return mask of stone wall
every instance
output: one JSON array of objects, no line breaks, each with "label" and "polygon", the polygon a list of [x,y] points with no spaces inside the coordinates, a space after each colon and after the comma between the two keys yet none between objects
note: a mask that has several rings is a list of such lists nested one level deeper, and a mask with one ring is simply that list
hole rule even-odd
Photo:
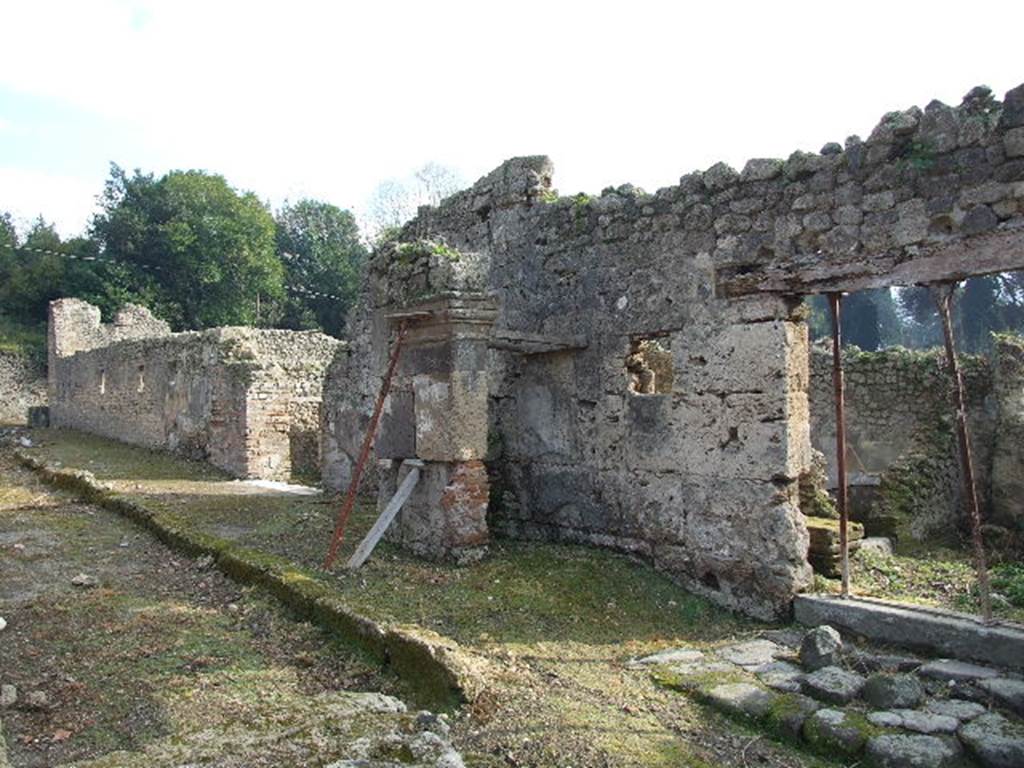
[{"label": "stone wall", "polygon": [[[868,534],[920,539],[955,534],[966,522],[957,444],[952,417],[951,393],[942,350],[914,351],[898,348],[870,353],[847,347],[843,354],[847,417],[847,466],[850,473],[852,518],[864,523]],[[993,368],[988,358],[960,355],[980,503],[987,510],[999,413],[993,398]],[[811,355],[810,404],[812,445],[828,459],[828,488],[835,489],[835,424],[831,350],[817,347]]]},{"label": "stone wall", "polygon": [[991,519],[994,524],[1009,528],[1024,536],[1024,341],[1019,337],[997,336],[993,355],[994,379],[994,394],[998,417],[993,449],[991,507]]},{"label": "stone wall", "polygon": [[[836,273],[896,282],[952,274],[957,269],[985,271],[1024,261],[1024,251],[1003,247],[1024,232],[1024,165],[1017,139],[1024,126],[1024,86],[1000,103],[976,88],[957,109],[938,104],[887,116],[869,139],[777,160],[752,160],[740,174],[720,164],[651,195],[625,184],[595,197],[560,198],[551,190],[552,166],[546,157],[516,158],[435,208],[426,208],[372,258],[361,302],[352,320],[351,352],[331,369],[325,397],[324,480],[331,486],[345,483],[403,311],[425,306],[432,297],[488,297],[497,307],[485,360],[445,358],[446,382],[484,370],[489,401],[486,462],[491,477],[489,527],[506,536],[592,543],[643,556],[695,591],[758,617],[786,613],[793,594],[808,585],[807,534],[799,505],[799,479],[809,471],[808,340],[798,294],[834,284]],[[404,450],[413,457],[422,449],[418,392],[392,397],[379,443],[390,444],[411,421],[417,425]],[[638,386],[637,345],[650,338],[670,351],[673,363],[670,391]],[[989,249],[968,265],[955,252],[916,270],[934,246],[974,244]],[[424,514],[402,515],[396,537],[426,523]],[[411,361],[403,376],[429,374],[436,360]],[[389,473],[398,455],[381,456]]]},{"label": "stone wall", "polygon": [[112,326],[100,323],[97,309],[78,300],[61,300],[50,305],[51,357],[50,378],[52,426],[73,428],[152,448],[166,449],[208,461],[236,476],[287,479],[294,473],[318,472],[319,410],[324,369],[342,343],[320,333],[230,328],[173,334],[141,307],[119,315]]},{"label": "stone wall", "polygon": [[19,353],[0,351],[0,424],[24,425],[27,421],[28,408],[45,405],[47,401],[47,385],[45,367],[42,362],[29,355]]}]

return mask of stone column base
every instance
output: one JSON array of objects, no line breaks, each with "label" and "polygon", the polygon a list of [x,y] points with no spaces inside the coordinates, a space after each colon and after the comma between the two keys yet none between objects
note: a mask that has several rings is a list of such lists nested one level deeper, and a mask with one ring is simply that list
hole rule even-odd
[{"label": "stone column base", "polygon": [[[485,465],[479,459],[461,462],[426,462],[415,490],[388,531],[387,539],[420,556],[434,560],[452,560],[460,564],[479,560],[486,552],[489,536],[486,517],[489,497],[489,484]],[[399,461],[393,461],[391,466],[383,469],[378,506],[381,511],[409,471]]]}]

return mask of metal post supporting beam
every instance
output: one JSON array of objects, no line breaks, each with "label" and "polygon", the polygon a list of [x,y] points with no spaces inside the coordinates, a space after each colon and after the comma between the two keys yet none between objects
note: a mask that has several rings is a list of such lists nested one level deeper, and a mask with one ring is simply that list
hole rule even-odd
[{"label": "metal post supporting beam", "polygon": [[408,320],[402,320],[399,327],[396,341],[363,444],[359,457],[354,468],[345,500],[339,513],[329,549],[323,567],[328,570],[332,567],[340,544],[344,536],[345,528],[354,504],[360,480],[371,449],[386,398],[387,398],[398,362],[403,342],[407,332]]},{"label": "metal post supporting beam", "polygon": [[830,292],[827,296],[831,312],[833,345],[833,373],[836,431],[837,487],[837,502],[840,518],[839,523],[840,545],[841,592],[843,597],[849,597],[850,591],[848,528],[848,486],[846,458],[845,390],[841,351],[841,292]]},{"label": "metal post supporting beam", "polygon": [[987,622],[992,621],[990,588],[986,558],[981,530],[981,522],[967,422],[963,382],[956,351],[951,318],[951,307],[956,283],[941,283],[930,286],[942,321],[947,361],[947,369],[951,382],[964,495],[969,519],[977,572],[979,593],[983,618]]}]

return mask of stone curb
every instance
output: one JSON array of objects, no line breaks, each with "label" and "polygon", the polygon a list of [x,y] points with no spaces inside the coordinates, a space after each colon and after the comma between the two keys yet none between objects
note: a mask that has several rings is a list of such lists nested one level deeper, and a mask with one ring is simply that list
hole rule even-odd
[{"label": "stone curb", "polygon": [[[415,625],[390,626],[381,624],[346,607],[339,593],[284,558],[235,544],[225,539],[196,530],[172,514],[154,511],[103,486],[89,472],[52,467],[20,450],[12,453],[22,465],[35,472],[48,484],[71,491],[86,501],[124,516],[149,531],[162,543],[191,557],[210,556],[220,571],[238,583],[257,586],[268,592],[299,617],[317,624],[386,663],[396,675],[411,684],[417,705],[431,709],[449,709],[476,699],[485,688],[481,671],[486,662],[463,649],[453,640]],[[0,758],[0,768],[6,767]]]},{"label": "stone curb", "polygon": [[912,605],[891,603],[867,598],[842,599],[837,596],[823,595],[797,595],[794,600],[795,621],[811,628],[825,624],[878,642],[889,643],[920,651],[1017,670],[1024,671],[1024,630],[1008,623],[986,626],[972,616]]}]

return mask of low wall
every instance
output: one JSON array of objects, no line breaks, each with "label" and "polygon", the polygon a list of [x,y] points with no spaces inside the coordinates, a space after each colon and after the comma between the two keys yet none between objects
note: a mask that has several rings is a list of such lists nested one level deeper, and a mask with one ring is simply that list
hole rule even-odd
[{"label": "low wall", "polygon": [[[867,353],[854,348],[843,351],[847,417],[847,463],[851,475],[853,518],[866,524],[869,535],[909,536],[919,539],[952,534],[966,522],[957,444],[944,354],[941,350],[913,351],[899,348]],[[1017,519],[1020,514],[997,514],[993,502],[998,497],[1007,507],[1015,496],[1008,486],[1024,472],[1024,465],[1009,436],[1024,407],[1013,407],[1024,399],[1024,380],[1013,352],[1020,349],[1020,340],[997,338],[993,359],[962,354],[961,359],[977,487],[985,518]],[[811,353],[809,394],[812,444],[827,457],[829,488],[835,488],[835,425],[831,352],[818,346]]]},{"label": "low wall", "polygon": [[[51,308],[51,339],[58,354],[51,354],[51,424],[78,429],[146,447],[171,450],[195,458],[202,458],[236,476],[287,480],[294,473],[316,473],[319,468],[319,415],[324,370],[342,342],[319,333],[229,327],[172,334],[145,319],[136,339],[124,325],[120,332],[129,338],[104,344],[114,333],[104,325],[97,331],[80,302],[70,305],[65,301]],[[69,316],[86,320],[88,333],[76,337],[79,326]],[[95,348],[75,349],[95,342]],[[70,343],[62,332],[72,334]]]},{"label": "low wall", "polygon": [[47,399],[47,386],[45,369],[42,362],[22,353],[0,351],[0,424],[24,425],[27,421],[27,412],[30,407],[46,405]]}]

